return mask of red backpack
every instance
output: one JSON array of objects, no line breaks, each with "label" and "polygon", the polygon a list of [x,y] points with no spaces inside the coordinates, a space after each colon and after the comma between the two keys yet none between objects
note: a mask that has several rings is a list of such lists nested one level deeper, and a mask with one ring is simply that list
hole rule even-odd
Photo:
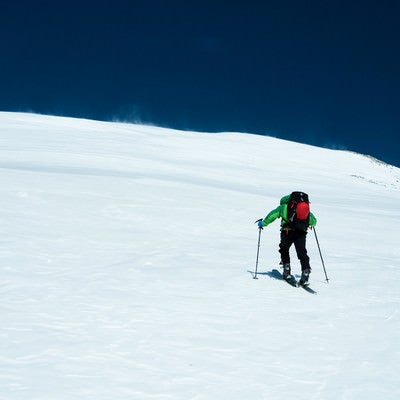
[{"label": "red backpack", "polygon": [[296,230],[307,231],[309,226],[310,212],[309,199],[307,193],[301,192],[296,191],[291,193],[288,201],[287,208],[288,224],[291,228]]}]

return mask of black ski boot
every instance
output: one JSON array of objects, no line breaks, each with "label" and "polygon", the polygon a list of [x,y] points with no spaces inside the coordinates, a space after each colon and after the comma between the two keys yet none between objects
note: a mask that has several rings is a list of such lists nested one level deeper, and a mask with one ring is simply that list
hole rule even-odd
[{"label": "black ski boot", "polygon": [[300,279],[298,283],[299,285],[304,286],[308,286],[309,284],[309,276],[311,271],[310,269],[306,269],[302,271],[302,274]]},{"label": "black ski boot", "polygon": [[284,280],[290,280],[292,277],[291,273],[291,269],[290,264],[284,264],[283,267],[283,272],[282,276]]}]

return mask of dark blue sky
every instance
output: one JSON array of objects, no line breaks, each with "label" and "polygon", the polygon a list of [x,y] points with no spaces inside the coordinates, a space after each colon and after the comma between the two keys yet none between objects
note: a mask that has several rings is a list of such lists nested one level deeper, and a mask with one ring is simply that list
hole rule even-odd
[{"label": "dark blue sky", "polygon": [[0,2],[0,111],[25,111],[104,120],[137,121],[180,129],[207,131],[239,131],[265,134],[326,147],[343,148],[371,155],[400,167],[400,158],[397,137],[400,130],[399,102],[400,84],[400,1],[261,1],[210,0],[159,1],[84,1],[21,1],[15,0]]}]

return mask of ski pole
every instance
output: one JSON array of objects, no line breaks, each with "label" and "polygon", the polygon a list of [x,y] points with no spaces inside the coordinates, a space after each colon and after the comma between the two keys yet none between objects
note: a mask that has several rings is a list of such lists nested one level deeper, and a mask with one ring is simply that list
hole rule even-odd
[{"label": "ski pole", "polygon": [[[253,278],[254,279],[259,279],[257,278],[258,262],[259,257],[260,241],[262,228],[259,228],[258,243],[257,250],[256,263],[255,270],[255,274]],[[259,220],[255,222],[257,223]]]},{"label": "ski pole", "polygon": [[318,248],[322,263],[324,271],[326,278],[327,284],[329,281],[328,277],[327,275],[325,266],[321,251],[315,227],[313,227],[313,229],[314,233]]}]

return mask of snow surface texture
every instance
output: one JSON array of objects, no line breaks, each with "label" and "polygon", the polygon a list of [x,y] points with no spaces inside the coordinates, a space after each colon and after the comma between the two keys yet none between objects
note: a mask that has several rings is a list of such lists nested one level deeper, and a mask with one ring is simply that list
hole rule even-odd
[{"label": "snow surface texture", "polygon": [[[399,399],[400,352],[399,348],[400,170],[364,156],[348,152],[324,149],[262,136],[233,133],[210,134],[175,131],[156,127],[0,112],[0,247],[1,289],[0,400],[147,399],[211,400],[310,399],[354,400]],[[317,231],[330,283],[326,281],[313,232],[309,232],[307,245],[313,270],[310,281],[317,296],[273,278],[269,273],[278,267],[279,221],[262,230],[258,281],[253,279],[258,233],[255,221],[277,206],[281,196],[300,189],[310,194],[311,207],[318,220]],[[292,271],[298,276],[301,269],[292,248]]]}]

